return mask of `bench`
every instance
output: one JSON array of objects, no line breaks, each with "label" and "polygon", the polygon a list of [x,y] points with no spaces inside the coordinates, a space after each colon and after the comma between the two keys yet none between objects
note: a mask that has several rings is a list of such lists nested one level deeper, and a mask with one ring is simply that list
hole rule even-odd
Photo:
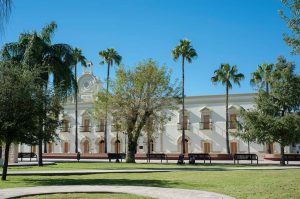
[{"label": "bench", "polygon": [[290,161],[300,161],[300,154],[286,154],[285,153],[284,158],[288,165],[289,160]]},{"label": "bench", "polygon": [[108,158],[110,163],[111,161],[111,159],[120,159],[122,163],[122,159],[125,159],[126,155],[125,153],[108,153]]},{"label": "bench", "polygon": [[21,158],[21,161],[23,161],[23,158],[30,158],[30,162],[31,162],[31,158],[36,158],[37,161],[37,154],[35,153],[30,152],[26,153],[24,152],[20,152],[22,153],[18,153],[18,158]]},{"label": "bench", "polygon": [[166,160],[167,164],[168,162],[167,155],[163,153],[148,153],[147,156],[147,162],[151,163],[150,162],[151,159],[161,160],[161,164],[162,162],[162,160]]},{"label": "bench", "polygon": [[234,165],[237,159],[237,163],[239,164],[239,160],[251,160],[251,165],[252,163],[252,161],[255,160],[257,161],[257,166],[258,164],[258,156],[255,154],[234,154],[233,158],[234,160]]},{"label": "bench", "polygon": [[204,165],[205,163],[205,161],[208,160],[210,161],[210,165],[211,163],[211,158],[209,154],[207,153],[188,153],[188,157],[190,161],[191,158],[194,158],[194,160],[204,160]]}]

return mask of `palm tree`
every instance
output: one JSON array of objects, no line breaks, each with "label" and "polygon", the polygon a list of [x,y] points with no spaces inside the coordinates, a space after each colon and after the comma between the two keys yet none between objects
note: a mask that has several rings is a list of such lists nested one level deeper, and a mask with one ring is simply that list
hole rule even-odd
[{"label": "palm tree", "polygon": [[[46,90],[51,76],[52,76],[55,95],[62,101],[71,94],[76,86],[76,81],[72,71],[72,67],[74,63],[73,50],[71,46],[67,44],[52,44],[51,41],[52,37],[57,26],[55,21],[44,27],[40,33],[36,32],[21,34],[18,42],[5,44],[1,51],[1,60],[11,60],[24,63],[33,68],[37,68],[41,71],[39,81],[40,85]],[[42,155],[42,141],[44,132],[43,127],[43,121],[39,121],[40,125],[39,145],[39,166],[43,166]],[[41,110],[45,110],[42,107]]]},{"label": "palm tree", "polygon": [[197,53],[195,49],[192,46],[190,41],[185,39],[182,40],[180,40],[180,42],[172,51],[172,56],[175,61],[177,61],[181,56],[182,60],[182,152],[183,154],[186,153],[185,148],[185,128],[183,124],[184,116],[184,108],[185,110],[184,101],[184,68],[185,60],[187,60],[189,64],[193,62],[191,61],[197,57]]},{"label": "palm tree", "polygon": [[[115,62],[118,66],[121,62],[122,58],[114,48],[109,48],[105,50],[99,52],[99,56],[102,57],[103,61],[100,62],[100,64],[107,64],[107,81],[106,94],[108,97],[109,87],[110,69],[111,68]],[[105,149],[105,153],[107,153],[107,125],[108,109],[107,104],[106,102],[105,124],[104,135]]]},{"label": "palm tree", "polygon": [[74,60],[75,76],[76,83],[75,90],[75,97],[74,95],[75,101],[75,136],[75,153],[78,153],[78,98],[78,93],[77,76],[77,63],[81,63],[81,65],[85,67],[87,66],[87,62],[85,56],[82,55],[82,53],[81,49],[77,48],[76,47],[73,51]]},{"label": "palm tree", "polygon": [[232,87],[232,82],[240,86],[240,81],[244,79],[244,75],[242,73],[238,73],[237,67],[236,66],[232,66],[232,67],[228,64],[221,64],[220,68],[219,69],[214,71],[214,75],[211,79],[211,81],[215,84],[219,82],[226,86],[226,139],[227,153],[230,154],[229,140],[228,129],[228,101],[229,89],[233,88]]},{"label": "palm tree", "polygon": [[266,93],[268,96],[269,92],[270,86],[272,82],[272,75],[274,70],[273,65],[274,64],[268,64],[264,63],[266,64],[259,65],[256,71],[252,73],[252,77],[250,81],[251,85],[256,85],[261,89],[263,89],[264,86],[265,88]]},{"label": "palm tree", "polygon": [[[252,77],[250,81],[251,85],[256,85],[260,88],[258,89],[263,89],[264,86],[267,97],[269,94],[270,86],[272,83],[272,78],[274,70],[274,65],[272,64],[268,64],[264,63],[264,64],[258,66],[257,70],[256,71],[252,73]],[[271,149],[271,143],[267,143],[267,152],[270,154],[272,150]]]}]

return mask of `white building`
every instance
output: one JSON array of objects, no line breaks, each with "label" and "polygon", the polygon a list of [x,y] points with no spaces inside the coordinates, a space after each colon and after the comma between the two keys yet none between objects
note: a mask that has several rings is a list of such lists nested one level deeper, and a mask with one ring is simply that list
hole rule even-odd
[{"label": "white building", "polygon": [[[171,120],[166,124],[163,132],[157,132],[155,139],[151,141],[150,146],[152,152],[176,153],[180,153],[181,147],[182,125],[186,130],[186,151],[191,152],[218,154],[226,153],[225,116],[225,95],[212,95],[208,96],[196,96],[186,97],[185,102],[186,112],[183,125],[179,123],[182,111],[175,112]],[[85,71],[78,81],[79,88],[78,113],[78,143],[79,151],[83,154],[93,154],[104,153],[104,118],[96,118],[93,116],[95,95],[101,87],[101,81],[90,72]],[[75,153],[75,104],[72,98],[64,106],[64,111],[61,117],[64,122],[61,128],[56,130],[60,138],[54,143],[48,143],[47,150],[48,153]],[[233,133],[237,131],[236,121],[240,120],[238,114],[241,107],[247,109],[252,108],[255,94],[233,94],[229,96],[229,131]],[[111,126],[111,117],[108,122],[108,135],[107,139],[108,143],[107,152],[125,152],[126,147],[125,143],[126,135],[122,133],[118,134],[119,142],[117,139],[117,133]],[[237,138],[231,135],[230,138],[230,147],[232,153],[248,153],[248,144]],[[147,153],[147,137],[141,137],[138,142],[137,153]],[[266,146],[250,143],[250,149],[251,153],[264,154],[266,150]],[[36,152],[37,148],[36,146],[29,147],[21,144],[18,151],[27,152]],[[280,151],[278,144],[274,144],[272,148],[273,153],[279,153]],[[285,152],[289,152],[289,147],[287,147]]]}]

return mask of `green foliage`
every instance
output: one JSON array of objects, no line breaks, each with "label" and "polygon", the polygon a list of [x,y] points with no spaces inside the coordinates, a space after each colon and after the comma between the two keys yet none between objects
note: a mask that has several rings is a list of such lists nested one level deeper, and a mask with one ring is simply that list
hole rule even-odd
[{"label": "green foliage", "polygon": [[289,9],[289,13],[284,13],[281,9],[279,12],[281,16],[286,23],[288,27],[292,32],[290,35],[286,34],[282,35],[284,36],[284,40],[287,44],[287,45],[292,47],[293,49],[292,53],[295,54],[299,54],[300,52],[300,1],[298,0],[281,0],[281,1],[285,7]]},{"label": "green foliage", "polygon": [[118,65],[120,65],[122,58],[114,48],[107,48],[109,49],[105,50],[99,52],[99,56],[103,58],[103,61],[100,62],[100,64],[105,64],[105,63],[109,65],[110,66],[112,66],[114,62],[115,63]]},{"label": "green foliage", "polygon": [[283,57],[279,57],[277,62],[275,65],[275,69],[272,73],[273,78],[272,88],[268,96],[264,91],[260,91],[259,94],[255,100],[255,107],[254,109],[241,112],[242,124],[245,132],[239,135],[243,138],[247,138],[258,143],[268,143],[277,142],[283,147],[300,141],[300,117],[299,113],[300,97],[300,83],[299,75],[294,75],[294,64],[286,61]]},{"label": "green foliage", "polygon": [[250,81],[251,85],[255,85],[258,86],[259,89],[264,89],[264,87],[267,89],[265,89],[268,94],[269,90],[270,83],[271,85],[272,83],[272,73],[274,69],[274,68],[273,64],[268,64],[264,63],[264,64],[258,66],[257,70],[256,71],[252,73],[252,77]]},{"label": "green foliage", "polygon": [[192,42],[186,39],[182,39],[184,40],[180,40],[180,42],[172,51],[172,56],[176,62],[178,60],[180,56],[182,56],[184,60],[185,59],[190,63],[193,61],[191,60],[197,57],[197,53],[196,50],[192,47],[191,43]]},{"label": "green foliage", "polygon": [[176,102],[174,99],[180,94],[178,86],[170,81],[171,72],[167,70],[165,66],[160,67],[152,60],[139,63],[134,69],[129,69],[127,70],[122,67],[119,67],[116,73],[116,79],[112,86],[112,92],[107,95],[106,91],[102,90],[99,94],[96,104],[96,112],[101,115],[105,109],[108,103],[108,110],[119,118],[117,119],[121,121],[123,128],[128,134],[129,150],[133,155],[136,148],[137,141],[148,119],[152,118],[156,121],[163,121],[167,114],[166,110],[170,111],[176,108]]},{"label": "green foliage", "polygon": [[227,85],[230,90],[232,87],[232,82],[240,86],[240,81],[244,79],[244,75],[242,73],[238,73],[238,70],[236,66],[231,66],[228,64],[221,64],[220,68],[219,69],[214,71],[214,75],[211,79],[211,81],[215,84],[219,82],[221,82],[222,85]]}]

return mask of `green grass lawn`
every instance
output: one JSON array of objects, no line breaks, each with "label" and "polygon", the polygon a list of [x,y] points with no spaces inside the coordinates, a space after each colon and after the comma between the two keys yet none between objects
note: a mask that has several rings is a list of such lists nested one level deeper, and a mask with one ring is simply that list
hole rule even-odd
[{"label": "green grass lawn", "polygon": [[129,194],[119,194],[101,193],[71,193],[69,194],[57,194],[41,195],[25,197],[21,197],[21,199],[79,199],[94,198],[99,199],[103,198],[108,199],[142,199],[149,198],[151,197],[146,197],[133,195]]},{"label": "green grass lawn", "polygon": [[[165,163],[161,164],[153,163],[155,164],[141,163],[136,164],[132,163],[116,163],[94,162],[69,162],[67,163],[58,163],[55,165],[44,165],[43,167],[33,166],[14,166],[8,167],[9,171],[36,171],[59,170],[77,170],[104,169],[174,169],[191,168],[195,169],[200,168],[216,168],[237,167],[245,167],[248,165],[236,165],[208,164],[201,164],[191,165],[187,164],[185,165],[167,164]],[[257,165],[252,165],[255,166]]]},{"label": "green grass lawn", "polygon": [[[195,189],[215,192],[224,194],[239,198],[300,198],[300,169],[291,169],[289,170],[244,170],[226,171],[222,170],[218,171],[195,171],[191,170],[159,173],[118,173],[86,175],[54,176],[8,176],[7,182],[0,182],[0,188],[39,186],[58,185],[120,185],[143,186],[152,186],[174,188]],[[60,164],[41,168],[35,167],[26,168],[30,170],[47,169],[57,170],[61,168],[66,169],[78,169],[84,166],[89,167],[85,169],[123,168],[177,168],[177,165],[167,165],[153,164],[147,166],[147,164],[124,164],[90,163],[82,163],[79,165],[67,163]],[[210,168],[210,166],[187,166],[180,167],[192,168],[205,167]],[[13,168],[12,170],[17,170],[20,168]],[[211,166],[213,168],[218,166]]]}]

